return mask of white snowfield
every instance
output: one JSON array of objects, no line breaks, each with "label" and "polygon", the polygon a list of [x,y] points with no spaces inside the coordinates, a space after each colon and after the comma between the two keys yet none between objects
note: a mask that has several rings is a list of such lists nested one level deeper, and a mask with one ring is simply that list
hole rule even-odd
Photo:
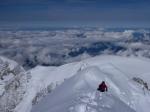
[{"label": "white snowfield", "polygon": [[[28,89],[24,98],[20,104],[15,108],[16,112],[149,112],[150,108],[150,91],[145,88],[140,84],[132,80],[134,76],[140,78],[147,83],[150,87],[150,59],[130,57],[130,58],[125,57],[113,56],[107,56],[100,56],[93,58],[74,63],[68,64],[58,67],[43,67],[39,66],[35,68],[30,71],[32,76],[29,85]],[[52,83],[58,85],[53,91],[46,96],[36,105],[32,106],[32,100],[41,89],[45,88]],[[97,87],[101,81],[105,81],[108,86],[108,91],[104,93],[97,92]]]}]

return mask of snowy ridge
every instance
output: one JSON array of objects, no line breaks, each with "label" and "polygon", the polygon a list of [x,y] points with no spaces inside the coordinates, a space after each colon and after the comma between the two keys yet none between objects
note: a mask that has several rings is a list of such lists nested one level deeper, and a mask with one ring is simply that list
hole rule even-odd
[{"label": "snowy ridge", "polygon": [[[45,88],[49,85],[51,85],[55,87],[56,86],[60,83],[64,81],[65,79],[70,77],[74,75],[81,66],[82,65],[74,63],[72,64],[68,64],[58,67],[46,67],[38,66],[30,71],[28,72],[30,72],[32,77],[28,85],[28,89],[22,102],[16,107],[15,111],[18,112],[30,112],[30,111],[32,107],[32,101],[38,92],[44,88]],[[74,68],[71,67],[74,66]]]},{"label": "snowy ridge", "polygon": [[[132,57],[130,58],[115,56],[99,56],[94,58],[88,59],[80,62],[74,63],[69,64],[58,67],[37,67],[30,71],[32,76],[30,84],[30,88],[29,88],[26,96],[20,104],[16,107],[16,112],[30,112],[149,112],[150,98],[150,92],[132,80],[133,77],[140,77],[150,85],[150,81],[144,79],[149,79],[150,77],[148,74],[150,73],[149,67],[150,65],[150,61],[146,59]],[[38,91],[43,88],[47,86],[52,83],[56,86],[58,84],[59,86],[44,98],[36,105],[32,106],[32,101]],[[107,93],[100,93],[96,91],[98,84],[103,80],[105,80],[109,88]]]}]

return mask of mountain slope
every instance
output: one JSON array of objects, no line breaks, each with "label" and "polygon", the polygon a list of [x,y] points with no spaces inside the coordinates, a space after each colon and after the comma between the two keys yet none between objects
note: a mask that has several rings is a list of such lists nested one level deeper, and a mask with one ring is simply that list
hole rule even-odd
[{"label": "mountain slope", "polygon": [[27,81],[27,76],[24,69],[18,64],[15,62],[6,58],[0,57],[0,112],[13,112],[14,109],[22,100],[26,91]]},{"label": "mountain slope", "polygon": [[[53,91],[40,101],[37,105],[33,106],[32,112],[115,112],[149,112],[150,98],[149,91],[145,89],[141,85],[131,79],[134,77],[140,77],[150,85],[150,82],[146,79],[150,78],[150,75],[143,75],[150,73],[149,67],[150,65],[150,61],[146,59],[140,58],[129,58],[114,56],[101,56],[97,57],[82,61],[82,62],[71,64],[66,65],[62,67],[57,68],[57,73],[64,75],[68,78]],[[96,91],[98,84],[103,80],[105,80],[109,88],[108,93],[100,93]],[[56,74],[53,74],[53,76],[47,77],[47,81],[51,77],[55,77]],[[67,68],[67,72],[59,72],[59,70],[65,71]],[[68,69],[68,67],[72,68],[75,71]]]}]

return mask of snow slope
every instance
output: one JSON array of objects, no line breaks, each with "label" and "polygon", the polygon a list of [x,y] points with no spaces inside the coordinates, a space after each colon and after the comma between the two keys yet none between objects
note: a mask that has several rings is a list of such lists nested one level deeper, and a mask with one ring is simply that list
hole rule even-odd
[{"label": "snow slope", "polygon": [[68,78],[74,75],[81,66],[79,65],[81,64],[71,63],[73,64],[68,64],[58,67],[46,67],[38,66],[30,71],[29,70],[29,74],[31,74],[31,78],[30,80],[27,88],[28,88],[23,100],[22,101],[17,107],[16,106],[15,112],[30,112],[30,111],[32,107],[32,101],[38,92],[40,92],[42,89],[47,87],[47,86],[52,84],[54,87],[58,85],[60,83],[64,81],[64,79]]},{"label": "snow slope", "polygon": [[[17,112],[32,112],[149,112],[150,99],[150,95],[148,90],[141,88],[143,86],[132,80],[133,77],[140,77],[150,85],[150,71],[149,67],[150,65],[150,60],[144,58],[140,58],[130,57],[130,58],[115,56],[104,56],[100,56],[81,61],[82,62],[73,63],[65,65],[58,67],[43,67],[39,66],[30,71],[32,76],[26,96],[21,103],[16,109]],[[36,94],[41,89],[47,86],[52,83],[60,85],[44,98],[36,105],[32,106],[32,101]],[[98,84],[103,80],[105,80],[109,88],[108,93],[100,93],[96,91]]]}]

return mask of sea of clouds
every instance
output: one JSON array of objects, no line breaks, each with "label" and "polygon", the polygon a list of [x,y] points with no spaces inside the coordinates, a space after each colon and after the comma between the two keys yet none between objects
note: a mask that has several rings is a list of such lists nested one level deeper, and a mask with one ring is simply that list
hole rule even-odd
[{"label": "sea of clouds", "polygon": [[47,66],[52,65],[56,66],[75,61],[78,61],[86,58],[95,56],[97,55],[110,54],[126,56],[142,56],[150,58],[150,29],[113,29],[91,28],[67,28],[69,29],[39,30],[1,30],[0,33],[0,55],[15,60],[22,65],[27,69],[33,68],[34,67],[38,65],[42,65]]}]

